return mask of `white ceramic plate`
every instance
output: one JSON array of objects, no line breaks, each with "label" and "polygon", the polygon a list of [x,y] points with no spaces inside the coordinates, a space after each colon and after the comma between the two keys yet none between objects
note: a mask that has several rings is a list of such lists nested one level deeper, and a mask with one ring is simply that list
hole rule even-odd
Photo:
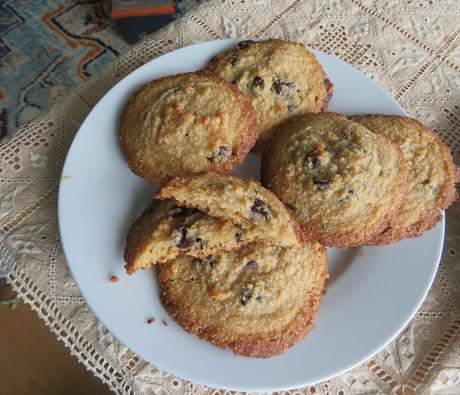
[{"label": "white ceramic plate", "polygon": [[[222,40],[189,46],[164,55],[144,65],[123,79],[100,100],[83,123],[68,153],[59,192],[59,221],[62,244],[71,271],[84,297],[97,316],[120,341],[152,364],[182,378],[213,387],[236,390],[263,391],[290,389],[319,382],[340,374],[367,360],[385,346],[407,325],[426,295],[436,272],[443,243],[444,221],[420,238],[406,240],[386,247],[366,247],[344,250],[329,249],[330,278],[315,329],[300,343],[280,356],[265,360],[235,356],[231,352],[217,348],[182,330],[168,315],[160,304],[154,270],[146,270],[129,277],[124,273],[122,252],[129,227],[148,204],[155,189],[130,172],[118,148],[117,125],[120,112],[129,96],[141,85],[155,78],[202,68],[215,53],[234,45],[238,40]],[[368,113],[405,114],[403,110],[384,90],[351,66],[334,57],[314,51],[336,87],[330,110],[347,114]],[[235,174],[259,178],[259,157],[251,153]],[[115,285],[108,280],[113,273],[121,279]],[[146,318],[156,316],[154,325],[146,325]],[[168,320],[168,327],[161,324],[162,319]]]}]

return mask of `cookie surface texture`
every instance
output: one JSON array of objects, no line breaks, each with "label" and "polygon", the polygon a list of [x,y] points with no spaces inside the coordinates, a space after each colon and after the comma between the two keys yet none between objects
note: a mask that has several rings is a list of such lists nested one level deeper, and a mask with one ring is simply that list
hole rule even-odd
[{"label": "cookie surface texture", "polygon": [[294,209],[300,223],[308,237],[319,240],[323,245],[337,247],[349,247],[359,245],[382,231],[392,223],[407,194],[407,171],[400,149],[386,138],[370,131],[361,125],[350,121],[342,115],[333,113],[305,114],[285,123],[269,142],[262,158],[262,177],[265,185],[271,190],[285,203]]},{"label": "cookie surface texture", "polygon": [[397,116],[373,115],[352,116],[350,119],[363,125],[372,131],[385,136],[400,147],[408,167],[409,177],[409,189],[407,201],[398,213],[394,224],[368,243],[373,244],[385,244],[395,242],[404,238],[420,236],[424,232],[434,226],[442,217],[441,210],[446,209],[457,197],[455,186],[455,169],[449,149],[439,138],[436,134],[415,119]]},{"label": "cookie surface texture", "polygon": [[164,306],[177,322],[189,332],[193,333],[219,347],[231,349],[234,353],[247,356],[265,358],[282,353],[284,349],[291,347],[304,337],[312,326],[313,320],[317,314],[327,272],[325,252],[324,248],[314,241],[296,249],[265,245],[248,245],[245,249],[235,252],[227,252],[201,260],[185,256],[158,266],[158,277],[161,289],[161,299]]},{"label": "cookie surface texture", "polygon": [[[195,257],[202,258],[221,250],[225,248],[231,250],[242,246],[243,242],[256,240],[258,236],[257,232],[246,232],[241,228],[228,221],[213,217],[195,209],[180,206],[173,200],[160,201],[155,199],[136,220],[129,232],[124,253],[125,268],[130,275],[137,270],[146,268],[169,261],[182,254],[186,254]],[[243,233],[246,239],[243,241]]]},{"label": "cookie surface texture", "polygon": [[120,147],[129,166],[134,173],[153,183],[162,183],[175,176],[193,174],[205,171],[211,171],[227,173],[240,163],[256,141],[258,133],[255,113],[248,98],[233,86],[215,75],[201,72],[175,75],[152,81],[135,92],[123,110],[120,122]]},{"label": "cookie surface texture", "polygon": [[243,179],[229,175],[220,175],[212,173],[184,178],[178,177],[172,180],[161,189],[155,197],[162,199],[175,199],[181,205],[195,208],[217,218],[222,218],[242,227],[263,234],[265,239],[275,244],[288,246],[297,244],[304,238],[297,221],[276,196],[256,181],[251,179]]},{"label": "cookie surface texture", "polygon": [[[186,255],[198,258],[204,258],[224,250],[229,251],[243,248],[246,244],[258,241],[271,241],[271,235],[266,235],[264,225],[258,223],[238,225],[228,220],[213,217],[202,211],[192,208],[180,206],[173,200],[160,201],[155,199],[136,220],[129,232],[124,253],[125,267],[126,271],[131,274],[140,269],[145,269],[153,265],[165,263],[176,258],[180,255]],[[272,241],[281,245],[297,245],[300,241],[295,238],[291,240],[281,236]],[[292,226],[288,223],[286,227]]]},{"label": "cookie surface texture", "polygon": [[154,200],[135,221],[128,234],[124,253],[125,267],[127,274],[175,259],[180,255],[203,258],[221,251],[228,251],[240,249],[250,243],[258,241],[283,246],[297,246],[303,242],[303,235],[299,225],[292,215],[274,194],[264,188],[255,180],[243,180],[233,176],[208,173],[207,174],[185,178],[175,178],[164,186],[156,196],[163,200]]},{"label": "cookie surface texture", "polygon": [[256,42],[248,40],[240,42],[238,46],[215,57],[208,66],[208,70],[224,78],[237,87],[249,97],[256,111],[260,132],[260,137],[257,147],[261,149],[276,126],[293,115],[305,112],[318,112],[326,109],[332,95],[333,86],[315,56],[305,48],[302,44],[273,39],[265,41]]}]

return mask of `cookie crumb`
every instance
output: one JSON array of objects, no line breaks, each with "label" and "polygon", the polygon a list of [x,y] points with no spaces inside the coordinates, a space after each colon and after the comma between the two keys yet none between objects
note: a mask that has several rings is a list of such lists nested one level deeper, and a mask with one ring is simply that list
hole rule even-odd
[{"label": "cookie crumb", "polygon": [[147,324],[153,324],[155,321],[156,320],[155,317],[151,317],[147,319]]},{"label": "cookie crumb", "polygon": [[164,326],[168,326],[168,322],[166,320],[162,320],[162,322]]},{"label": "cookie crumb", "polygon": [[110,281],[113,283],[117,283],[119,281],[119,277],[115,276],[117,275],[113,275],[110,277]]},{"label": "cookie crumb", "polygon": [[71,176],[69,175],[62,175],[61,180],[62,181],[70,180],[71,178]]},{"label": "cookie crumb", "polygon": [[358,255],[361,257],[367,257],[368,255],[368,253],[364,252],[362,252]]}]

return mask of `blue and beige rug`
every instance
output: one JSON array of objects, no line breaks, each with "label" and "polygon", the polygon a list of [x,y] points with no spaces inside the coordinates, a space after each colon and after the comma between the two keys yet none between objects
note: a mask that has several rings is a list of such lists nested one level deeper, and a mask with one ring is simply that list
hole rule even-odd
[{"label": "blue and beige rug", "polygon": [[[0,138],[4,137],[57,102],[73,88],[129,47],[120,31],[119,24],[110,18],[108,1],[94,0],[46,0],[0,0]],[[176,17],[192,6],[196,0],[176,1]]]}]

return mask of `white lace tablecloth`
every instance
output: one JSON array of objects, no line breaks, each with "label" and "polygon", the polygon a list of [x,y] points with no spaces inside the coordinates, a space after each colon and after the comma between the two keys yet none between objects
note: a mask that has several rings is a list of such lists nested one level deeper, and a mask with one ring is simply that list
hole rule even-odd
[{"label": "white lace tablecloth", "polygon": [[[48,113],[17,131],[13,137],[0,145],[0,269],[7,272],[7,279],[24,301],[29,304],[77,359],[118,394],[182,393],[209,394],[213,390],[181,380],[148,364],[118,342],[96,318],[84,301],[69,271],[60,246],[56,209],[57,195],[61,168],[68,148],[83,119],[106,91],[125,75],[151,59],[171,50],[196,42],[231,37],[281,38],[298,41],[335,55],[352,64],[380,84],[398,100],[410,114],[436,130],[451,148],[458,164],[460,157],[460,2],[456,0],[348,0],[211,0],[202,2],[185,16],[149,37],[81,86]],[[460,394],[460,207],[456,203],[447,214],[447,234],[443,258],[434,284],[425,302],[408,327],[383,351],[356,369],[325,383],[291,392],[306,394]]]}]

